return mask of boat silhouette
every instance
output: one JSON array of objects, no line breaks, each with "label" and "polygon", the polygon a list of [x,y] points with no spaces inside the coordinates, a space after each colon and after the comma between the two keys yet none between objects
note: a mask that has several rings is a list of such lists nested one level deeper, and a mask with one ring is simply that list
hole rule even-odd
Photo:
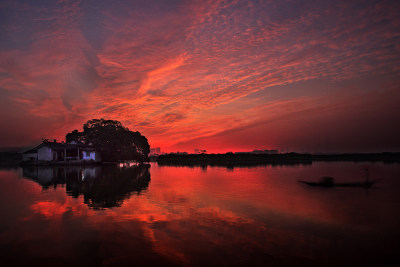
[{"label": "boat silhouette", "polygon": [[366,180],[362,182],[343,182],[337,183],[335,182],[333,177],[327,176],[321,177],[318,182],[306,181],[300,180],[297,182],[302,183],[310,186],[331,187],[361,187],[368,188],[380,180],[370,180],[369,177],[369,171],[366,167],[365,169],[366,173]]}]

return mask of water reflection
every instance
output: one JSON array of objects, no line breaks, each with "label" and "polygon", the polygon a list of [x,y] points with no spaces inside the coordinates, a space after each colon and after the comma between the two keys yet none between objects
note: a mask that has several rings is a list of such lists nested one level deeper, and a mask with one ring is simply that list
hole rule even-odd
[{"label": "water reflection", "polygon": [[184,167],[193,168],[200,167],[205,173],[208,167],[225,167],[229,171],[233,171],[235,168],[238,169],[246,167],[246,168],[269,167],[282,167],[311,166],[313,161],[309,160],[283,161],[278,161],[274,162],[272,161],[267,163],[265,162],[250,162],[252,161],[244,162],[237,162],[233,163],[228,160],[224,161],[208,162],[203,163],[201,162],[185,162],[175,161],[177,162],[164,161],[158,162],[158,166],[173,167]]},{"label": "water reflection", "polygon": [[[400,165],[371,164],[343,162],[277,167],[239,168],[228,170],[224,167],[208,167],[206,173],[202,168],[168,167],[155,164],[151,166],[151,185],[148,167],[123,166],[38,168],[0,172],[0,253],[0,260],[8,266],[127,266],[351,266],[400,266],[391,264],[398,259],[400,231],[399,207]],[[296,181],[317,179],[322,176],[333,176],[338,183],[344,183],[364,180],[364,166],[371,170],[371,179],[383,179],[371,188],[367,196],[363,188],[335,187],[326,188],[307,186]],[[30,179],[19,179],[22,174]]]},{"label": "water reflection", "polygon": [[129,165],[115,166],[117,165],[102,166],[28,166],[23,168],[23,176],[33,180],[42,186],[43,190],[47,190],[51,187],[57,188],[58,186],[65,187],[67,195],[77,198],[82,195],[85,203],[91,208],[96,209],[102,209],[115,207],[119,207],[123,204],[124,200],[128,199],[132,193],[140,194],[144,190],[148,188],[150,180],[150,174],[149,169],[150,165],[142,165],[133,166]]}]

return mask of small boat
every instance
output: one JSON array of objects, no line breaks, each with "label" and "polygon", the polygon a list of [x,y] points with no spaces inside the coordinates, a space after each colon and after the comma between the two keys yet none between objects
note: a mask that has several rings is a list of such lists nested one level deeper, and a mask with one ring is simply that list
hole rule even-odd
[{"label": "small boat", "polygon": [[336,183],[334,182],[334,178],[329,176],[321,177],[319,181],[320,182],[303,181],[301,180],[297,182],[299,182],[310,186],[331,187],[361,187],[368,188],[380,180],[369,180],[369,173],[368,169],[365,168],[366,172],[367,172],[366,176],[366,180],[363,182],[348,182]]}]

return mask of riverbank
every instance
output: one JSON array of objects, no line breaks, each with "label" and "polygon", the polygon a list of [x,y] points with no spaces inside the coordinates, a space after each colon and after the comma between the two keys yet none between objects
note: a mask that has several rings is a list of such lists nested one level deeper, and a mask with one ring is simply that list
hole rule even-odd
[{"label": "riverbank", "polygon": [[[309,165],[316,161],[340,161],[363,162],[400,163],[400,152],[393,153],[385,152],[383,153],[371,153],[317,154],[319,155],[311,154],[290,153],[278,154],[236,154],[232,153],[220,154],[190,154],[186,155],[178,154],[173,154],[161,155],[151,161],[156,161],[159,165],[174,166],[224,166],[228,167],[233,166],[247,166],[270,165]],[[17,167],[22,164],[22,154],[15,152],[0,152],[0,167],[6,168],[11,167]],[[59,162],[64,165],[77,164],[97,164],[93,162],[80,163],[74,162]],[[46,163],[45,165],[54,165]]]},{"label": "riverbank", "polygon": [[232,153],[220,154],[187,154],[189,155],[174,154],[160,155],[156,160],[158,164],[172,166],[200,166],[204,165],[215,166],[245,166],[268,165],[308,165],[315,161],[341,161],[364,162],[378,162],[391,163],[400,162],[400,153],[385,153],[364,153],[342,154],[321,154],[317,155],[313,154],[288,153],[280,154],[254,154],[250,153],[246,154],[236,154]]},{"label": "riverbank", "polygon": [[[24,162],[23,160],[22,153],[14,152],[0,152],[0,168],[6,168],[4,169],[12,168],[16,168],[22,166],[86,166],[109,165],[113,165],[130,163],[133,161],[113,161],[115,162],[107,161],[81,160],[54,161],[33,161],[35,162],[30,161]],[[143,163],[137,162],[143,165]]]}]

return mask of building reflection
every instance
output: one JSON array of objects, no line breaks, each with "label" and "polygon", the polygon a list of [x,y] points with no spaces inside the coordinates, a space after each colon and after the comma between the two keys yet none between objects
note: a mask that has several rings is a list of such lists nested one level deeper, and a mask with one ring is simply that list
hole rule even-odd
[{"label": "building reflection", "polygon": [[36,182],[41,185],[45,191],[51,187],[57,188],[59,186],[66,188],[66,194],[75,198],[82,196],[85,204],[94,209],[103,209],[107,208],[118,207],[133,194],[139,194],[148,188],[150,180],[150,165],[142,164],[144,165],[122,165],[118,166],[114,165],[104,166],[27,166],[23,168],[23,176]]}]

